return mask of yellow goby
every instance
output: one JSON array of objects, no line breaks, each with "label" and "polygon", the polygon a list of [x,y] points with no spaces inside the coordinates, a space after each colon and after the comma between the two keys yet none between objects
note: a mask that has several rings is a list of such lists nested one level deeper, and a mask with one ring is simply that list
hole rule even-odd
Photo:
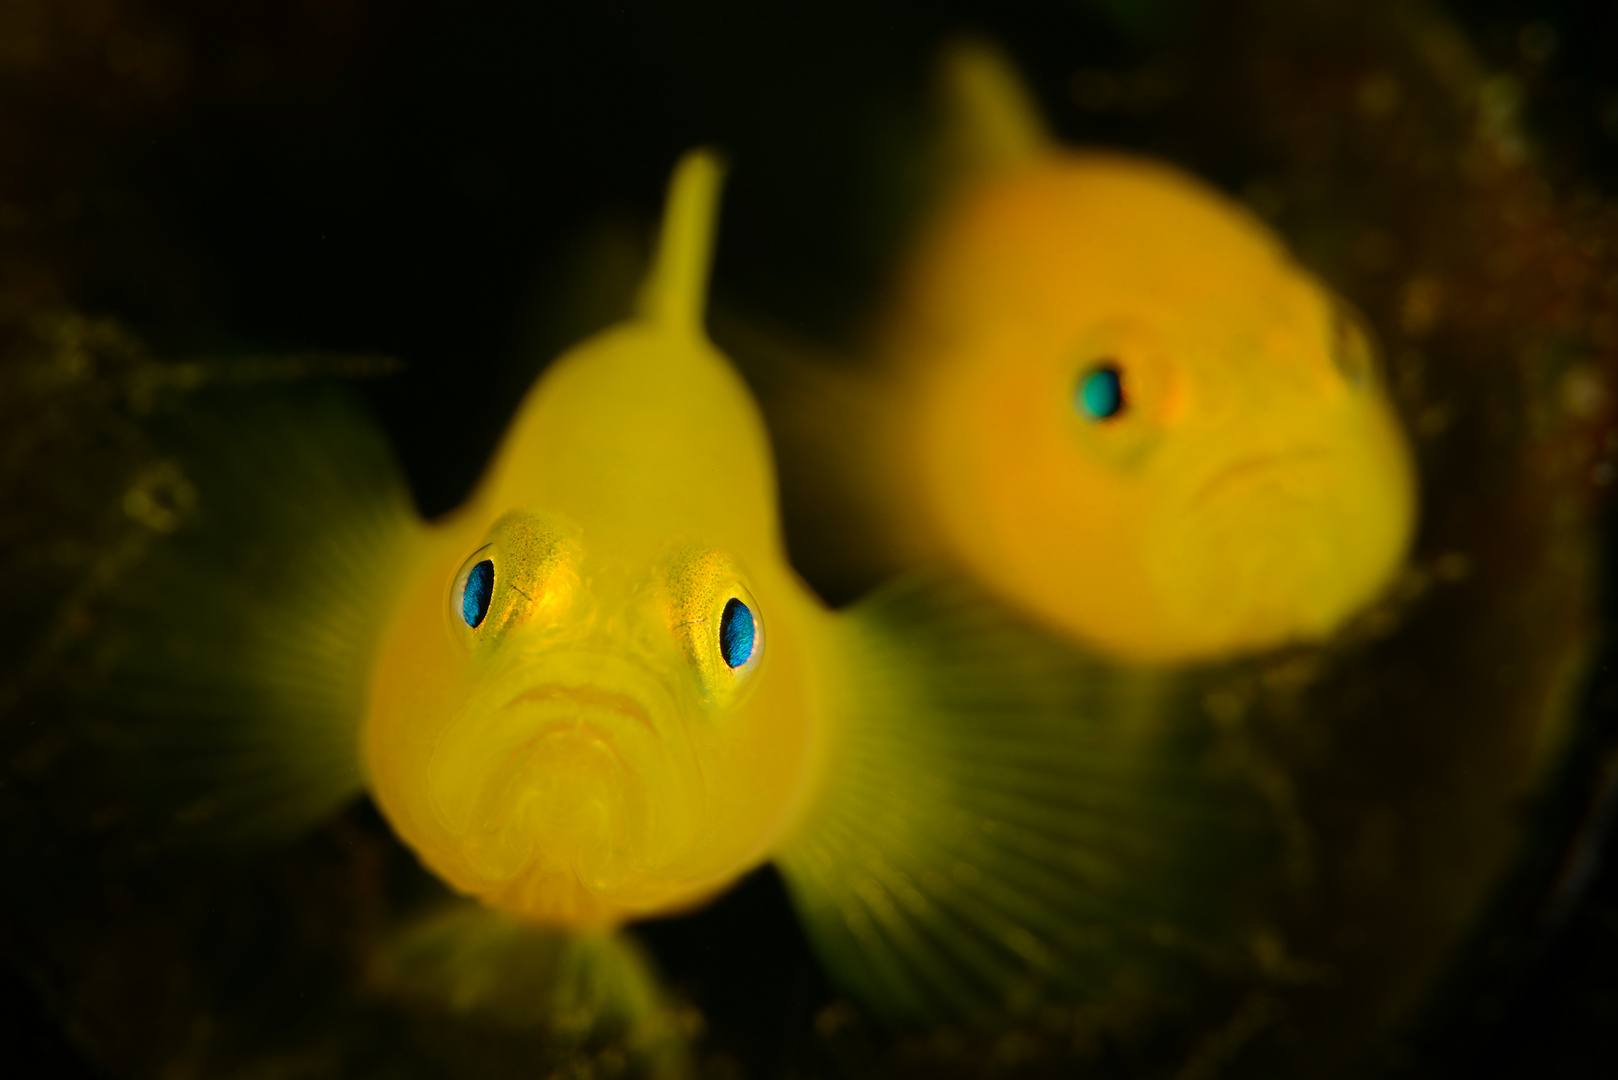
[{"label": "yellow goby", "polygon": [[399,610],[382,639],[363,731],[370,787],[391,823],[432,869],[459,890],[500,909],[561,926],[607,925],[700,902],[767,857],[798,821],[820,781],[827,744],[825,612],[786,567],[777,536],[768,438],[746,388],[701,332],[702,300],[719,167],[710,156],[692,156],[682,165],[671,198],[657,267],[641,298],[639,315],[560,357],[528,394],[484,478],[464,507],[431,526],[401,584]]},{"label": "yellow goby", "polygon": [[[531,389],[486,473],[463,506],[431,525],[418,519],[375,432],[345,411],[312,410],[233,425],[195,466],[210,525],[164,549],[130,611],[142,645],[131,703],[166,716],[150,743],[165,769],[183,755],[211,811],[246,832],[286,836],[367,789],[399,836],[444,883],[478,902],[428,921],[388,953],[395,972],[424,967],[453,1000],[471,1000],[499,985],[533,1016],[596,997],[602,1015],[635,1021],[655,994],[616,926],[697,906],[767,860],[778,863],[811,939],[843,985],[882,1012],[921,1019],[1003,1005],[1039,990],[1080,997],[1184,965],[1188,939],[1217,956],[1226,916],[1203,890],[1254,855],[1267,866],[1271,829],[1260,799],[1212,770],[1200,712],[1175,706],[1167,682],[1099,668],[942,578],[901,581],[844,612],[830,613],[789,569],[779,540],[771,453],[757,405],[702,331],[703,284],[716,211],[718,164],[696,153],[676,170],[659,253],[636,315],[562,355]],[[180,592],[211,605],[206,615],[170,602]]]},{"label": "yellow goby", "polygon": [[1290,256],[1279,239],[1246,209],[1178,168],[1148,159],[1065,147],[1050,141],[1010,66],[992,49],[966,44],[946,53],[944,71],[950,119],[946,184],[876,311],[863,354],[867,369],[850,378],[825,365],[805,364],[780,403],[792,455],[842,464],[830,503],[853,501],[864,527],[826,528],[829,548],[844,534],[860,537],[841,554],[845,564],[876,564],[871,575],[939,561],[964,571],[1011,604],[1082,642],[1128,660],[1167,664],[1323,638],[1379,595],[1401,565],[1415,525],[1416,484],[1410,452],[1388,396],[1370,331],[1353,310]]}]

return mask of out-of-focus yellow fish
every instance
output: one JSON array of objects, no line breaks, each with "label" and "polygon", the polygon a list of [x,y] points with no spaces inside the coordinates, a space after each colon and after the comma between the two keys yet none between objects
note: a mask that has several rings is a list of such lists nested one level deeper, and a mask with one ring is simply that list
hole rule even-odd
[{"label": "out-of-focus yellow fish", "polygon": [[[1268,819],[1241,785],[1203,772],[1208,733],[1168,709],[1160,685],[1083,667],[1067,651],[954,588],[912,581],[833,616],[788,569],[778,534],[771,453],[755,402],[700,326],[718,175],[713,159],[693,154],[676,172],[660,250],[637,316],[564,354],[531,390],[481,483],[463,507],[431,526],[417,520],[373,435],[356,434],[351,417],[315,412],[260,436],[239,462],[217,452],[198,464],[197,488],[223,538],[179,545],[152,570],[141,622],[148,710],[182,702],[188,717],[170,742],[217,775],[211,805],[281,833],[317,820],[365,786],[404,842],[447,884],[484,906],[437,922],[398,952],[449,955],[455,997],[503,981],[467,967],[534,962],[548,971],[506,981],[537,1014],[582,996],[647,998],[612,929],[637,918],[692,908],[769,859],[779,863],[812,937],[844,985],[884,1012],[926,1018],[1051,992],[1088,995],[1184,965],[1188,940],[1218,956],[1231,890],[1210,899],[1206,888],[1271,841]],[[256,462],[272,498],[231,501]],[[168,602],[180,588],[219,608],[210,620]],[[524,925],[550,943],[525,951],[510,944]],[[633,1013],[640,1006],[607,999],[603,1012]]]},{"label": "out-of-focus yellow fish", "polygon": [[808,444],[788,450],[811,461],[838,459],[837,443],[854,445],[840,478],[864,505],[869,549],[892,551],[887,568],[945,559],[1053,627],[1124,658],[1163,663],[1324,637],[1382,590],[1401,563],[1414,525],[1415,487],[1410,456],[1384,387],[1368,329],[1343,302],[1293,260],[1276,237],[1245,209],[1183,172],[1151,160],[1064,148],[1049,142],[1014,75],[994,51],[967,45],[946,54],[946,82],[953,104],[953,181],[902,261],[895,289],[879,312],[868,350],[874,372],[833,407],[814,397],[783,403],[807,419],[788,428]]}]

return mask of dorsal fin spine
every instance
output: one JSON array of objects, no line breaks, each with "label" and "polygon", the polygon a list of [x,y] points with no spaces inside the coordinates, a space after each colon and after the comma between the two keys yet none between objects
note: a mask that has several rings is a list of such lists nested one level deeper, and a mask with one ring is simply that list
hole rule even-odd
[{"label": "dorsal fin spine", "polygon": [[968,177],[990,175],[1039,160],[1051,153],[1054,145],[1031,93],[1009,58],[999,47],[979,38],[961,38],[949,44],[941,53],[939,67],[940,92],[948,126],[954,170]]},{"label": "dorsal fin spine", "polygon": [[682,156],[671,180],[655,260],[640,293],[637,307],[641,316],[663,326],[700,332],[706,305],[707,284],[717,223],[717,211],[724,166],[718,155],[710,149],[697,149]]}]

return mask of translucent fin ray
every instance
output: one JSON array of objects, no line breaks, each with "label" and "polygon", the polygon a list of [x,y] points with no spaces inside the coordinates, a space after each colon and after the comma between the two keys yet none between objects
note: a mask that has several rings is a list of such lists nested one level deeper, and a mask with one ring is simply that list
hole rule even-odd
[{"label": "translucent fin ray", "polygon": [[853,713],[842,735],[840,765],[824,803],[779,861],[796,903],[829,967],[847,988],[890,1016],[921,1020],[1024,1007],[1044,999],[1104,996],[1114,987],[1173,984],[1187,971],[1186,958],[1244,950],[1243,889],[1260,887],[1281,839],[1261,796],[1219,765],[1219,735],[1180,682],[1090,660],[1003,612],[965,586],[914,575],[893,583],[848,610],[847,662],[855,673]]},{"label": "translucent fin ray", "polygon": [[383,437],[355,406],[333,391],[297,392],[276,390],[197,399],[160,435],[195,506],[171,534],[161,538],[108,612],[111,675],[100,698],[111,721],[104,732],[144,789],[159,796],[181,823],[222,840],[279,840],[319,822],[363,787],[358,736],[376,643],[391,606],[397,572],[423,530]]}]

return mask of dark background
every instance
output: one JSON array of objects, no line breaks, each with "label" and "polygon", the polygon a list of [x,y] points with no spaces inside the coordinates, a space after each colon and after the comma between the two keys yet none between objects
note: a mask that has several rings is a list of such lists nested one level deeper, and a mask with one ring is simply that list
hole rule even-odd
[{"label": "dark background", "polygon": [[[8,72],[0,202],[1,271],[18,295],[118,315],[167,356],[324,349],[390,353],[406,365],[400,376],[362,388],[394,437],[425,513],[454,506],[492,447],[520,393],[555,349],[586,329],[570,302],[580,258],[605,221],[640,229],[654,217],[671,161],[691,144],[716,143],[734,160],[716,272],[719,295],[741,295],[837,335],[882,273],[885,231],[897,228],[868,197],[873,148],[899,147],[938,39],[966,27],[1002,40],[1025,68],[1059,132],[1087,142],[1143,143],[1127,117],[1089,115],[1071,104],[1074,71],[1143,65],[1179,24],[1170,6],[1114,4],[1124,22],[1070,2],[815,4],[767,13],[741,2],[620,6],[325,2],[60,4],[41,37],[36,6],[0,0],[0,54]],[[1596,826],[1581,832],[1591,874],[1552,921],[1505,928],[1487,978],[1452,1001],[1433,1044],[1436,1074],[1590,1078],[1618,1074],[1618,859],[1601,859]],[[1553,184],[1618,195],[1618,10],[1608,4],[1498,1],[1455,5],[1451,11],[1491,68],[1516,74],[1525,92],[1526,123]],[[829,991],[806,954],[777,882],[764,873],[703,914],[647,933],[672,976],[702,967],[715,993],[767,1021],[720,1033],[759,1075],[777,1075]],[[0,974],[0,1070],[9,1076],[96,1076],[23,978]],[[1618,723],[1618,680],[1608,647],[1588,695],[1583,753],[1601,753]],[[1582,789],[1559,812],[1572,823],[1586,812]],[[5,203],[27,208],[26,225],[5,217]]]}]

